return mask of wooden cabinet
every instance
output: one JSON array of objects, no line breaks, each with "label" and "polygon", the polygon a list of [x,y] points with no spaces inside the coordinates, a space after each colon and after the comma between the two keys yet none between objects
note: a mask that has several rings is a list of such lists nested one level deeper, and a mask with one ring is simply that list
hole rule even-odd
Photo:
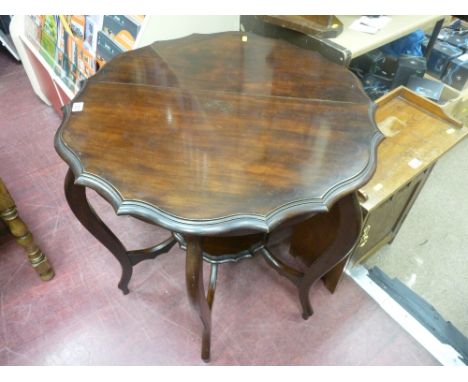
[{"label": "wooden cabinet", "polygon": [[468,128],[446,115],[439,105],[417,95],[404,87],[399,87],[378,100],[375,118],[380,130],[387,136],[378,148],[376,172],[370,181],[359,190],[360,201],[364,222],[360,239],[351,256],[353,264],[362,262],[385,244],[390,243],[394,238],[438,159],[447,151],[468,134]]},{"label": "wooden cabinet", "polygon": [[[349,261],[351,266],[364,261],[384,245],[392,242],[439,158],[468,134],[468,128],[459,121],[448,116],[441,106],[420,96],[404,87],[399,87],[376,101],[375,121],[386,137],[380,144],[377,151],[377,165],[376,170],[370,181],[358,191],[363,220],[360,238],[348,257],[342,261],[323,277],[326,286],[331,292],[335,290],[343,273],[344,268]],[[317,252],[327,250],[323,246],[329,245],[325,238],[324,226],[328,227],[325,214],[314,216],[308,224],[317,231],[311,240],[315,243],[309,249],[311,257]],[[289,253],[295,257],[298,249],[291,245]],[[333,235],[333,231],[326,233]]]},{"label": "wooden cabinet", "polygon": [[382,202],[377,208],[369,211],[363,207],[363,227],[361,237],[358,244],[353,253],[353,262],[361,262],[373,254],[385,244],[392,242],[429,175],[432,169],[431,166],[404,185],[404,186]]}]

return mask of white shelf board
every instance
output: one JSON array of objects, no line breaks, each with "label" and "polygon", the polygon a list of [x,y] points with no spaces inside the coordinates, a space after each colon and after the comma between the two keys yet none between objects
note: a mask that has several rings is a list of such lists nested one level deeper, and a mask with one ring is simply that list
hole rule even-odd
[{"label": "white shelf board", "polygon": [[349,50],[352,58],[357,57],[379,47],[413,32],[418,28],[425,29],[429,27],[434,26],[437,21],[445,18],[445,15],[429,15],[417,16],[413,15],[409,16],[401,15],[391,16],[391,19],[387,25],[375,34],[370,34],[353,30],[349,28],[353,21],[361,16],[352,16],[338,15],[337,17],[343,24],[343,31],[338,37],[327,39]]}]

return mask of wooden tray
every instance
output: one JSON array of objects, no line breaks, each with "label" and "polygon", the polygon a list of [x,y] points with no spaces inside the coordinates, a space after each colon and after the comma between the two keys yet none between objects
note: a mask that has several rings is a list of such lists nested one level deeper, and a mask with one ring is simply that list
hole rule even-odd
[{"label": "wooden tray", "polygon": [[377,168],[373,177],[359,192],[361,199],[361,206],[368,211],[372,210],[423,171],[433,164],[446,152],[468,134],[468,128],[463,126],[461,122],[447,116],[439,105],[420,96],[405,87],[398,87],[376,101],[377,107],[375,118],[379,128],[386,137],[379,146],[377,158]]},{"label": "wooden tray", "polygon": [[303,15],[305,16],[297,15],[266,15],[265,16],[256,16],[266,22],[309,35],[314,35],[323,38],[333,38],[338,36],[343,30],[343,25],[339,19],[332,15]]}]

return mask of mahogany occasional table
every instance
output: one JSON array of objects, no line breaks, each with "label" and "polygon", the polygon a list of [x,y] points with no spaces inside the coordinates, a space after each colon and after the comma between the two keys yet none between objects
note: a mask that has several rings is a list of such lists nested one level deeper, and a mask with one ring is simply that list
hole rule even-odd
[{"label": "mahogany occasional table", "polygon": [[[65,192],[69,205],[80,222],[113,253],[123,268],[119,287],[126,295],[133,265],[169,251],[177,242],[186,252],[186,281],[189,300],[203,322],[202,358],[207,361],[210,355],[211,309],[214,297],[218,264],[261,254],[273,268],[297,285],[304,319],[313,314],[308,295],[311,287],[320,277],[328,275],[332,280],[337,266],[341,266],[360,235],[362,216],[355,191],[370,179],[375,169],[377,145],[383,137],[373,120],[374,106],[363,91],[358,81],[347,69],[324,59],[317,53],[306,51],[282,41],[236,32],[207,35],[194,35],[176,40],[164,41],[120,55],[106,65],[88,81],[69,106],[64,107],[64,117],[55,139],[56,150],[70,167],[65,182]],[[93,189],[110,202],[118,215],[128,215],[170,230],[167,240],[150,248],[129,252],[87,204],[85,187]],[[281,242],[287,242],[297,266],[281,256],[274,255],[271,248]],[[203,282],[203,259],[212,264],[207,295]]]}]

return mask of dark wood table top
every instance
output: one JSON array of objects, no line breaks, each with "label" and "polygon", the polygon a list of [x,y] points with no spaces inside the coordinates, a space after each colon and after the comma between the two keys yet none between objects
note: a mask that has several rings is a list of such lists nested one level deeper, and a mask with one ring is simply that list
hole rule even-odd
[{"label": "dark wood table top", "polygon": [[[77,183],[94,189],[110,201],[119,214],[129,214],[179,232],[205,235],[234,233],[267,232],[289,219],[326,211],[335,201],[366,183],[375,171],[376,147],[383,137],[374,121],[374,104],[368,99],[354,75],[345,68],[324,59],[319,54],[301,49],[286,42],[238,32],[206,35],[195,34],[181,39],[159,42],[118,56],[87,81],[83,89],[64,110],[64,118],[56,136],[56,149],[73,170]],[[73,113],[71,105],[83,102],[83,111]]]}]

